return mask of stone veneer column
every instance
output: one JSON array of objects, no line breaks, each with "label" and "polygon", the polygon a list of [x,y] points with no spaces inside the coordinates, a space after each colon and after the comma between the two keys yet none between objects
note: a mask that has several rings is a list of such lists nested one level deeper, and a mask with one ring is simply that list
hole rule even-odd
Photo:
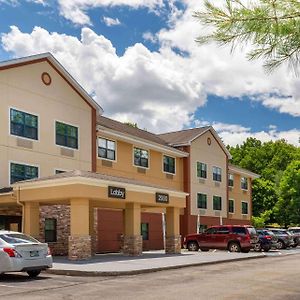
[{"label": "stone veneer column", "polygon": [[167,236],[166,239],[166,248],[165,250],[166,254],[177,254],[181,253],[181,235],[177,235],[175,236]]},{"label": "stone veneer column", "polygon": [[141,219],[141,208],[140,204],[136,203],[126,203],[125,212],[124,217],[125,215],[125,220],[124,224],[125,228],[124,233],[125,231],[123,246],[123,254],[128,255],[137,256],[142,254],[142,238],[140,229]]},{"label": "stone veneer column", "polygon": [[165,250],[166,254],[177,254],[181,253],[181,237],[179,233],[180,215],[180,213],[179,208],[173,207],[168,207],[166,210],[166,246]]},{"label": "stone veneer column", "polygon": [[71,260],[82,260],[91,258],[92,254],[92,237],[90,236],[69,236],[69,245],[68,258]]},{"label": "stone veneer column", "polygon": [[70,234],[68,244],[68,255],[69,259],[74,260],[89,259],[92,255],[92,240],[90,226],[90,214],[91,212],[89,199],[85,198],[75,198],[70,200]]}]

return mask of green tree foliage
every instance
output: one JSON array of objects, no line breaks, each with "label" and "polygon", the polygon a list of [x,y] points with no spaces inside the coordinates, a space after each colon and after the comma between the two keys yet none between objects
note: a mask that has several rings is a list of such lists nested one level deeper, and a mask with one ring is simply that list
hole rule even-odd
[{"label": "green tree foliage", "polygon": [[[284,140],[272,141],[263,143],[255,138],[249,138],[242,144],[235,147],[227,147],[233,156],[232,163],[261,175],[261,177],[253,181],[253,189],[252,193],[253,199],[253,223],[258,224],[275,223],[279,223],[283,225],[294,224],[300,224],[300,212],[292,211],[297,208],[298,203],[300,208],[300,202],[295,202],[294,198],[291,198],[291,190],[287,190],[287,186],[292,186],[291,181],[296,179],[295,162],[300,161],[300,149],[288,143]],[[300,182],[294,183],[293,188],[296,189],[297,183],[300,195]],[[287,183],[287,173],[290,181]]]},{"label": "green tree foliage", "polygon": [[203,24],[211,26],[213,30],[211,34],[198,37],[197,42],[203,44],[213,41],[221,45],[231,44],[232,50],[238,45],[252,44],[252,49],[247,55],[249,60],[261,58],[264,59],[264,66],[266,70],[271,71],[286,61],[296,72],[300,61],[299,55],[300,53],[300,2],[297,0],[258,0],[254,1],[234,0],[225,0],[213,1],[205,0],[203,11],[194,12],[194,16]]},{"label": "green tree foliage", "polygon": [[276,213],[278,219],[280,224],[286,226],[290,224],[300,224],[300,160],[295,160],[289,165],[283,174],[280,183],[280,199],[277,204],[275,213]]},{"label": "green tree foliage", "polygon": [[123,123],[134,128],[138,128],[138,127],[137,123],[129,122],[125,122]]}]

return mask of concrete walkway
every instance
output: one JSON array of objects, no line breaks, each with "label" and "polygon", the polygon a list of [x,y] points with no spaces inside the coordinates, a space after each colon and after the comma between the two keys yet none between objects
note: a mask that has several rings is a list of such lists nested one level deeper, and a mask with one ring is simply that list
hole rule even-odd
[{"label": "concrete walkway", "polygon": [[249,252],[251,253],[230,253],[226,251],[194,252],[190,252],[183,249],[181,254],[173,255],[167,255],[162,251],[150,251],[144,252],[140,257],[126,257],[119,253],[109,254],[100,254],[93,257],[92,259],[83,261],[70,261],[66,258],[62,257],[54,257],[54,263],[52,269],[47,270],[48,273],[63,275],[78,276],[106,276],[129,275],[152,272],[169,269],[182,268],[182,267],[203,265],[228,262],[240,260],[256,259],[265,257],[264,253]]}]

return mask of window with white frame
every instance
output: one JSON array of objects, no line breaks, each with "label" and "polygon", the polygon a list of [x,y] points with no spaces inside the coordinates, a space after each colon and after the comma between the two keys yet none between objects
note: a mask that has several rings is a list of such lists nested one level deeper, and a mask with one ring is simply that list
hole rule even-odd
[{"label": "window with white frame", "polygon": [[241,177],[241,189],[246,190],[248,190],[248,179],[245,177]]},{"label": "window with white frame", "polygon": [[242,214],[247,215],[248,213],[248,202],[242,201]]},{"label": "window with white frame", "polygon": [[201,162],[197,162],[197,177],[200,178],[207,178],[207,164]]},{"label": "window with white frame", "polygon": [[38,117],[32,114],[26,113],[25,112],[10,108],[10,131],[11,135],[13,135],[30,139],[34,140],[38,140]]},{"label": "window with white frame", "polygon": [[116,142],[108,139],[102,138],[98,138],[98,157],[110,160],[115,160],[116,158]]},{"label": "window with white frame", "polygon": [[164,172],[168,173],[175,174],[175,158],[173,157],[168,156],[164,155],[163,158],[163,168]]},{"label": "window with white frame", "polygon": [[228,185],[229,187],[233,187],[234,185],[234,175],[229,173],[228,176]]},{"label": "window with white frame", "polygon": [[213,169],[213,180],[216,181],[221,182],[222,180],[222,169],[218,167],[214,166]]},{"label": "window with white frame", "polygon": [[60,122],[56,121],[55,125],[56,129],[56,145],[57,145],[74,149],[78,149],[78,128],[74,126]]},{"label": "window with white frame", "polygon": [[234,200],[233,199],[229,199],[228,212],[230,213],[234,213]]},{"label": "window with white frame", "polygon": [[134,147],[134,165],[136,166],[148,168],[149,166],[149,152],[146,150]]},{"label": "window with white frame", "polygon": [[219,196],[213,196],[213,210],[222,210],[222,198]]},{"label": "window with white frame", "polygon": [[37,178],[39,173],[38,168],[39,167],[27,165],[15,163],[10,163],[10,180],[11,184],[12,184],[19,181],[28,180],[35,178]]},{"label": "window with white frame", "polygon": [[207,196],[206,194],[198,193],[197,194],[197,208],[203,209],[207,209]]}]

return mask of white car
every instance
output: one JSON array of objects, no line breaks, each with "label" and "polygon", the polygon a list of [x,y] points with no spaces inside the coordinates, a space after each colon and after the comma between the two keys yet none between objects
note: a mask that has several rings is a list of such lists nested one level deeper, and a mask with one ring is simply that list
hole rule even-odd
[{"label": "white car", "polygon": [[30,277],[37,277],[41,271],[52,267],[53,260],[48,247],[47,243],[42,243],[30,236],[17,232],[0,230],[0,274],[7,272],[27,272]]}]

